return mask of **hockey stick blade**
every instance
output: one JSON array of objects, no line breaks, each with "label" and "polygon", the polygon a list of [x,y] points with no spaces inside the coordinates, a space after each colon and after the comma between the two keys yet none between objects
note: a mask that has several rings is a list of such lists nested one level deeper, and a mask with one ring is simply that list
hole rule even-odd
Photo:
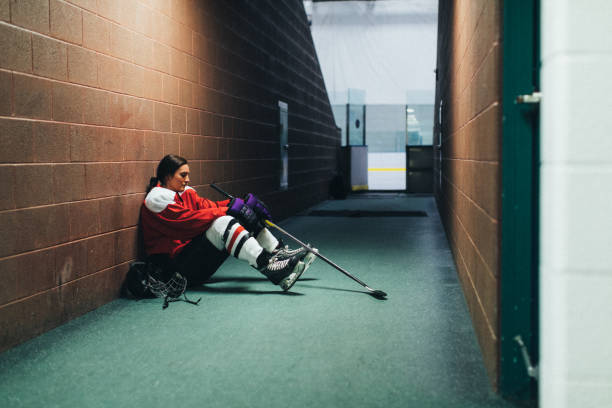
[{"label": "hockey stick blade", "polygon": [[321,254],[317,251],[312,251],[310,247],[286,231],[282,228],[268,220],[264,220],[265,224],[278,230],[284,234],[298,243],[298,244],[307,249],[316,256],[348,277],[355,281],[368,290],[368,294],[369,294],[378,299],[382,300],[386,300],[387,295],[384,291],[372,289],[359,279],[348,272]]}]

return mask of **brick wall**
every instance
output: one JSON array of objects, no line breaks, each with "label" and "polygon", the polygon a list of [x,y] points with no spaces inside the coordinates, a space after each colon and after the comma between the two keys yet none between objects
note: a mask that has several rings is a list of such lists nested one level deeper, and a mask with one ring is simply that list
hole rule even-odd
[{"label": "brick wall", "polygon": [[439,12],[438,54],[437,73],[435,144],[441,144],[435,151],[435,194],[449,240],[489,377],[495,388],[497,382],[499,351],[499,322],[498,318],[500,257],[501,175],[500,163],[501,155],[501,1],[475,0],[471,1],[441,1]]},{"label": "brick wall", "polygon": [[[129,262],[135,258],[138,214],[148,180],[154,173],[157,162],[166,153],[177,153],[189,159],[193,186],[203,195],[222,199],[207,186],[213,180],[235,194],[257,191],[281,219],[326,197],[328,183],[334,170],[338,137],[301,1],[91,0],[0,0],[0,6],[0,281],[0,352],[116,298]],[[279,191],[278,99],[289,103],[290,191]]]}]

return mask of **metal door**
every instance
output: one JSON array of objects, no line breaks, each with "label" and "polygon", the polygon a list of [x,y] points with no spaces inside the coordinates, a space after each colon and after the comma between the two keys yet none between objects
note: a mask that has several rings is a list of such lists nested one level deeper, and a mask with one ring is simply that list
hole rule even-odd
[{"label": "metal door", "polygon": [[[528,371],[524,352],[529,352],[532,362],[537,365],[538,355],[538,253],[539,128],[539,4],[539,0],[503,2],[503,73],[502,170],[501,280],[500,285],[500,362],[499,389],[502,395],[516,399],[535,399],[537,386],[533,370]],[[526,347],[520,347],[519,336]]]}]

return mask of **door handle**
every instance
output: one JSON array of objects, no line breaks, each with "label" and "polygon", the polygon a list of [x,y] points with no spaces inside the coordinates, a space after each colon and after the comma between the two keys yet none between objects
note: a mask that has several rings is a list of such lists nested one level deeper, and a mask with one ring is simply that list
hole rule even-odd
[{"label": "door handle", "polygon": [[532,94],[520,95],[518,95],[516,99],[516,103],[521,104],[536,104],[541,102],[542,98],[542,93],[540,92],[533,92]]}]

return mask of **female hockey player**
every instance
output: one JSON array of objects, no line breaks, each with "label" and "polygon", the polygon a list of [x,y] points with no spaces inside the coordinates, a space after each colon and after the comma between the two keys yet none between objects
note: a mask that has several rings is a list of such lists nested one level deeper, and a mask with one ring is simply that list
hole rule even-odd
[{"label": "female hockey player", "polygon": [[282,246],[270,231],[263,227],[262,219],[271,219],[268,207],[251,193],[244,198],[220,201],[213,201],[200,197],[193,188],[188,186],[190,172],[187,160],[175,155],[166,155],[157,166],[157,177],[152,178],[141,211],[141,224],[145,249],[150,262],[171,273],[177,272],[186,278],[189,286],[204,283],[230,255],[247,262],[286,292],[290,289],[314,259],[314,254],[304,248],[292,250]]}]

